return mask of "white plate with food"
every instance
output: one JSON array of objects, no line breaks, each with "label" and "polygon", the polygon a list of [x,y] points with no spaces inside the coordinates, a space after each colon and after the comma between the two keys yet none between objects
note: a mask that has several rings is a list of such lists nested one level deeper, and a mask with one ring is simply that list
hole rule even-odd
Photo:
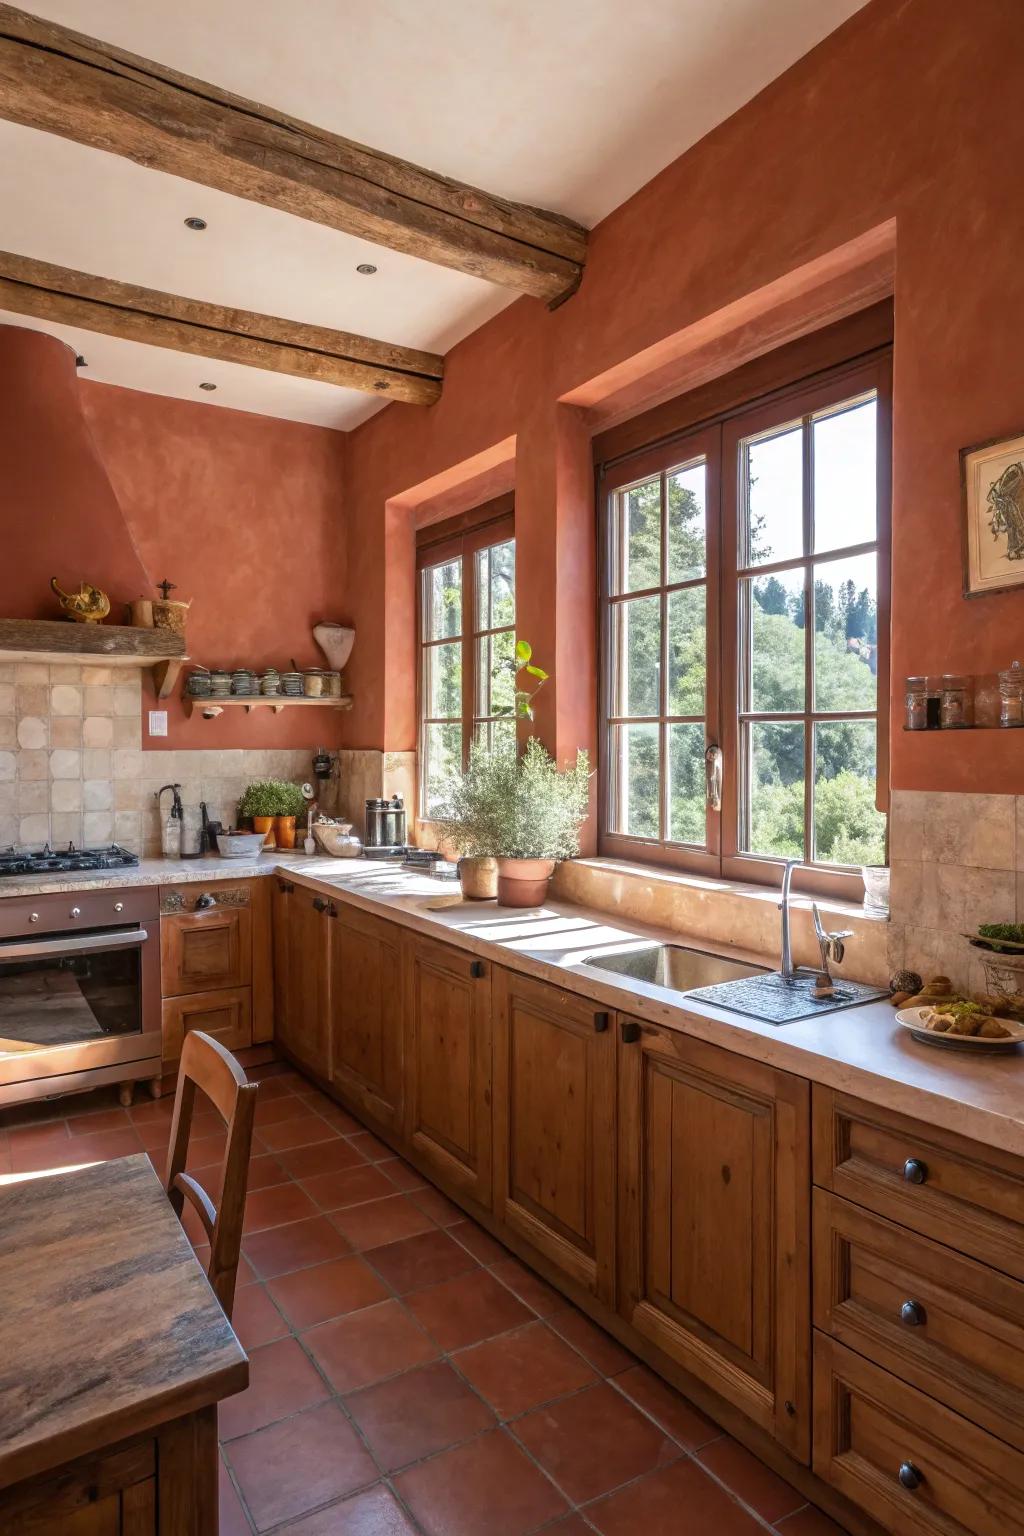
[{"label": "white plate with food", "polygon": [[955,1003],[941,1004],[935,1006],[917,1007],[900,1010],[896,1015],[897,1023],[911,1032],[914,1038],[923,1043],[952,1049],[997,1052],[1011,1050],[1024,1041],[1024,1024],[1008,1018],[994,1017],[978,1004]]}]

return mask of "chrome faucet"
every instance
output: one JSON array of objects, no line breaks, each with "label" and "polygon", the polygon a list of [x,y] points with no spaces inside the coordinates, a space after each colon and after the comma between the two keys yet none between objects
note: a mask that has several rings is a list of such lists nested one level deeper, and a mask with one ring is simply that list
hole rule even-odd
[{"label": "chrome faucet", "polygon": [[781,956],[780,973],[783,980],[792,980],[794,976],[792,956],[790,918],[790,893],[793,871],[804,862],[799,859],[788,859],[785,864],[783,876],[779,909],[782,915],[781,926]]}]

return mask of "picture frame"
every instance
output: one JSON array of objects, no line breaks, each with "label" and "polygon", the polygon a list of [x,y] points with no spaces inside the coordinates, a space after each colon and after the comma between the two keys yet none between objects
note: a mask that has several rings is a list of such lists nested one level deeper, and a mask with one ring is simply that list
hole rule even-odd
[{"label": "picture frame", "polygon": [[976,597],[1024,587],[1024,432],[980,443],[960,450],[962,517],[963,596]]}]

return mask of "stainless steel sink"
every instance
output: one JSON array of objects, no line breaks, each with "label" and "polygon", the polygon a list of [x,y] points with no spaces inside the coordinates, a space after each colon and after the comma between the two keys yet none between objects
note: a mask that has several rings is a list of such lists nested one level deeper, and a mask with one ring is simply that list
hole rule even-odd
[{"label": "stainless steel sink", "polygon": [[595,953],[585,957],[585,963],[617,975],[643,981],[682,992],[764,973],[767,967],[734,960],[709,952],[676,944],[652,943]]}]

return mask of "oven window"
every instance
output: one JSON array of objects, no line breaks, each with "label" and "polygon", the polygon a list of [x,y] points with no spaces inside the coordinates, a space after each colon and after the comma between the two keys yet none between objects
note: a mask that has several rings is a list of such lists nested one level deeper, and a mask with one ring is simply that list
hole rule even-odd
[{"label": "oven window", "polygon": [[16,1054],[22,1051],[81,1044],[138,1033],[142,1031],[142,932],[129,930],[113,939],[109,930],[76,933],[72,939],[53,936],[37,941],[20,941],[0,946],[0,1054]]}]

